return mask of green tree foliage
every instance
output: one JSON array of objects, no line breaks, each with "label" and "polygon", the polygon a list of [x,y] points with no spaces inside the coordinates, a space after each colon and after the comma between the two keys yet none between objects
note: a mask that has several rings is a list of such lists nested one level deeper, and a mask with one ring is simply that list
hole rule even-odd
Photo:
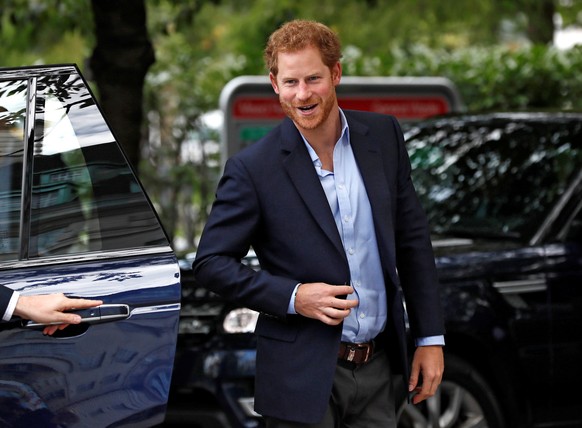
[{"label": "green tree foliage", "polygon": [[[582,0],[466,0],[437,2],[426,0],[351,0],[347,3],[331,0],[146,0],[149,37],[155,49],[156,61],[149,69],[145,83],[145,119],[140,174],[169,234],[180,238],[186,248],[194,247],[212,199],[220,166],[216,131],[208,128],[202,119],[206,112],[217,109],[220,92],[227,82],[238,75],[265,74],[261,53],[268,35],[283,22],[296,18],[316,19],[328,24],[340,34],[344,47],[344,75],[417,76],[446,76],[456,84],[469,110],[532,108],[565,108],[582,110],[582,47],[564,51],[557,50],[550,43],[555,23],[553,12],[558,13],[563,26],[582,25]],[[76,62],[83,68],[95,45],[94,25],[90,0],[3,0],[0,12],[0,65],[9,66],[45,63]]]},{"label": "green tree foliage", "polygon": [[93,24],[89,0],[2,0],[0,11],[0,65],[4,67],[36,64],[57,63],[75,63],[82,64],[90,51],[93,38]]},{"label": "green tree foliage", "polygon": [[523,46],[518,48],[505,46],[475,47],[452,50],[442,49],[428,49],[423,45],[415,45],[408,49],[394,47],[387,53],[374,57],[364,56],[357,47],[348,47],[344,60],[344,70],[353,75],[416,76],[444,76],[453,81],[459,90],[468,110],[474,111],[499,109],[503,110],[516,109],[571,109],[582,110],[582,76],[579,72],[582,59],[582,45],[566,51],[540,45]]}]

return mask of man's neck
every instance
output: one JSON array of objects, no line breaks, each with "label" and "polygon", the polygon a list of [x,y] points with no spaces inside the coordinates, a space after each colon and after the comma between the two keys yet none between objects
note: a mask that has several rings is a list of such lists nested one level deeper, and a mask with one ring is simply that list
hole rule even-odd
[{"label": "man's neck", "polygon": [[341,134],[341,121],[338,108],[334,113],[330,114],[329,119],[316,129],[308,129],[298,128],[302,134],[316,153],[322,164],[322,168],[328,171],[333,171],[333,152],[336,144]]}]

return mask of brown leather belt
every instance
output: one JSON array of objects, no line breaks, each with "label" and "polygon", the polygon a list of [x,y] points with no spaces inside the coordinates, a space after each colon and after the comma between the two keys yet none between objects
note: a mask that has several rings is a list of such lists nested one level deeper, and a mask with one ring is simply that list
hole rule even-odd
[{"label": "brown leather belt", "polygon": [[372,357],[374,353],[374,343],[372,340],[371,342],[361,343],[355,343],[341,342],[340,345],[338,355],[338,359],[352,363],[356,365],[360,365],[368,362]]}]

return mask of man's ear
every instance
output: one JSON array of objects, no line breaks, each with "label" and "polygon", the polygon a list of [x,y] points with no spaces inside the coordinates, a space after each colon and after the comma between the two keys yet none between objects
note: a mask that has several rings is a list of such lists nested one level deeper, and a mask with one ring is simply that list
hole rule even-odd
[{"label": "man's ear", "polygon": [[342,73],[342,67],[340,62],[338,62],[331,68],[330,72],[331,70],[332,81],[334,85],[335,86],[339,85],[341,79]]},{"label": "man's ear", "polygon": [[277,82],[276,77],[271,71],[269,74],[269,78],[274,91],[278,96],[279,93],[278,85]]}]

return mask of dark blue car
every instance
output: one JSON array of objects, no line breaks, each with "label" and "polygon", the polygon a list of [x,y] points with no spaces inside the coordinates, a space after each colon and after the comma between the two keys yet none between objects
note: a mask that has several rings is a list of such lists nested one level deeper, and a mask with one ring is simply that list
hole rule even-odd
[{"label": "dark blue car", "polygon": [[[438,118],[406,125],[405,133],[413,169],[413,180],[429,216],[441,285],[447,330],[444,379],[437,395],[419,406],[401,405],[399,416],[399,427],[487,427],[492,428],[582,426],[581,398],[582,362],[582,113],[499,113]],[[260,427],[262,419],[253,410],[254,350],[254,314],[198,287],[191,274],[192,254],[180,262],[183,274],[183,301],[179,339],[167,426],[186,424],[191,427]],[[259,269],[257,258],[251,254],[244,260]]]},{"label": "dark blue car", "polygon": [[180,274],[177,261],[155,212],[102,115],[86,83],[74,65],[0,69],[0,284],[26,294],[64,293],[68,296],[103,300],[103,306],[80,313],[84,318],[81,324],[70,326],[52,336],[44,336],[40,326],[16,318],[0,324],[0,427],[130,427],[155,425],[164,419],[173,366],[180,307]]}]

